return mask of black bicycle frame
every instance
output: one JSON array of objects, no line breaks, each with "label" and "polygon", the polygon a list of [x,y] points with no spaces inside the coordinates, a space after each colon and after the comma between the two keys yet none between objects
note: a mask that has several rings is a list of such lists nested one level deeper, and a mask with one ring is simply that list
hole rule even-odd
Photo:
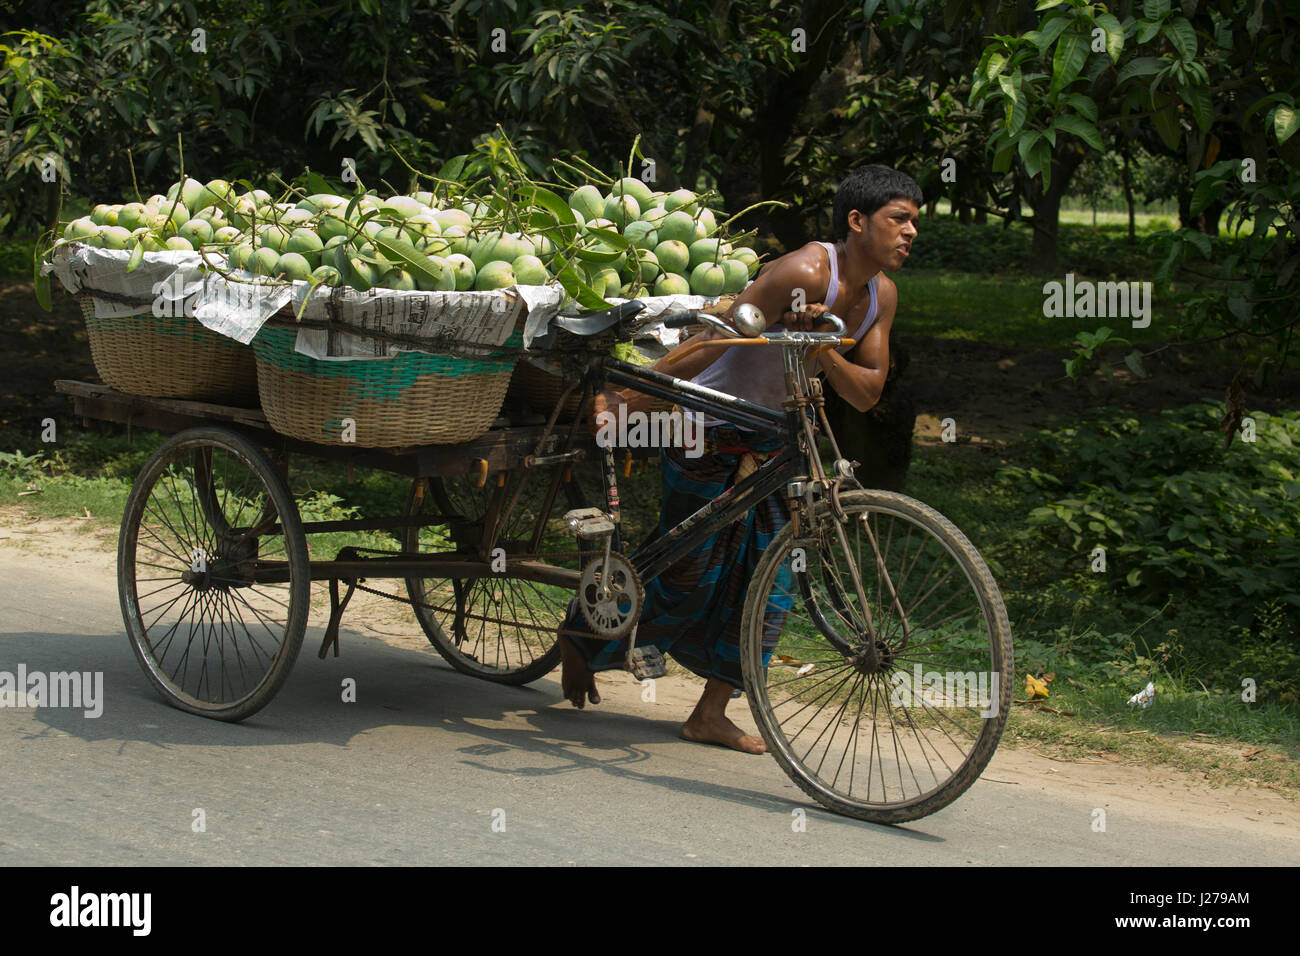
[{"label": "black bicycle frame", "polygon": [[[750,475],[629,557],[644,585],[722,528],[744,515],[760,501],[800,476],[802,428],[798,410],[778,411],[656,371],[606,356],[588,373],[599,388],[603,380],[673,402],[685,408],[708,413],[767,438],[782,439],[782,449]],[[607,504],[618,522],[618,496],[612,446],[603,449]]]}]

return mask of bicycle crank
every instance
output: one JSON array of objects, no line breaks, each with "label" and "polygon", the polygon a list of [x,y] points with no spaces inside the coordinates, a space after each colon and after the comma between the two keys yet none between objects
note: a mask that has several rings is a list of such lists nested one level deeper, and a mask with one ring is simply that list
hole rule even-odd
[{"label": "bicycle crank", "polygon": [[630,631],[638,619],[643,605],[644,593],[639,577],[630,563],[619,552],[607,551],[604,555],[594,558],[586,564],[580,579],[578,598],[583,617],[596,635],[611,640],[620,639]]}]

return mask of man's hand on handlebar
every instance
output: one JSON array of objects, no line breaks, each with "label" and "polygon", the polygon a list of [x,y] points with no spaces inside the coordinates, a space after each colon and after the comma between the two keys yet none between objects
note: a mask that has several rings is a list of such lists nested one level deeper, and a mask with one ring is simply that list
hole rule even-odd
[{"label": "man's hand on handlebar", "polygon": [[830,312],[829,308],[821,303],[811,303],[805,305],[799,314],[789,309],[784,313],[780,322],[788,331],[815,331],[817,325],[821,323],[821,317]]}]

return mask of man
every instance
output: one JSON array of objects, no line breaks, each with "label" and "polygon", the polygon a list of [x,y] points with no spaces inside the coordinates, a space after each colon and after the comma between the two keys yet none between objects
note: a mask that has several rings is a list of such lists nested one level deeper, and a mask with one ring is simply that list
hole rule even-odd
[{"label": "man", "polygon": [[[813,242],[770,263],[734,303],[757,305],[773,329],[810,330],[827,311],[842,318],[855,346],[820,352],[818,361],[831,387],[862,413],[878,402],[889,366],[888,341],[897,303],[896,287],[882,272],[902,267],[915,235],[922,193],[910,176],[875,165],[855,168],[839,186],[833,203],[833,243]],[[654,644],[707,681],[701,698],[681,730],[681,737],[758,754],[767,750],[762,739],[745,733],[726,716],[725,709],[735,690],[743,688],[739,659],[739,630],[745,590],[762,551],[789,518],[784,500],[774,495],[649,583],[637,635],[637,646]],[[687,459],[682,448],[663,450],[664,481],[659,534],[746,476],[778,449],[725,422],[704,418],[706,455]],[[668,365],[666,357],[654,366],[659,370],[777,409],[785,397],[780,347],[702,349]],[[563,695],[576,707],[601,701],[593,679],[596,670],[623,666],[624,642],[565,636],[561,639]],[[651,399],[631,389],[597,395],[593,415],[626,403],[628,412],[645,410]],[[723,336],[709,329],[678,346]],[[569,629],[581,628],[580,618],[570,617]]]}]

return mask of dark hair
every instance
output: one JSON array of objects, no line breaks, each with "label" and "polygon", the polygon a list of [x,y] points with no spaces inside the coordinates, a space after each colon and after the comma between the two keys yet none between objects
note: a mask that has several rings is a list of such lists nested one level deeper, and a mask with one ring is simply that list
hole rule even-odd
[{"label": "dark hair", "polygon": [[896,199],[912,200],[919,208],[923,203],[923,195],[919,186],[910,176],[893,169],[878,165],[866,165],[852,169],[836,190],[833,204],[832,239],[838,241],[848,237],[848,214],[855,209],[869,217],[886,204]]}]

